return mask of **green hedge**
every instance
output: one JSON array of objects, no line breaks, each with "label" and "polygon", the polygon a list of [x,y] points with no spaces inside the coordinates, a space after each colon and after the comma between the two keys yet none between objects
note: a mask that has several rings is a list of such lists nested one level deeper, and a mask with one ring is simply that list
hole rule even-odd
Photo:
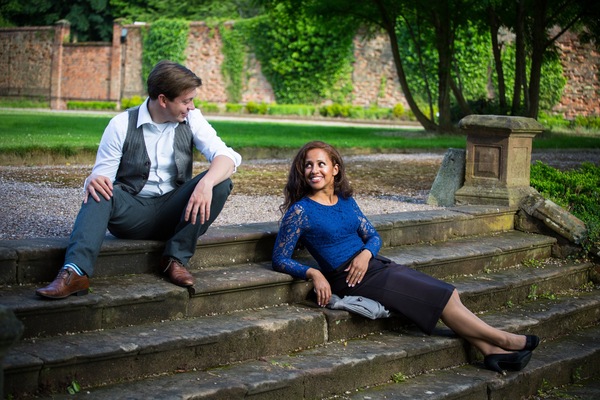
[{"label": "green hedge", "polygon": [[600,167],[586,161],[577,169],[562,172],[539,161],[531,167],[531,186],[537,190],[545,197],[566,209],[585,223],[588,231],[589,244],[600,245]]},{"label": "green hedge", "polygon": [[67,101],[67,109],[72,110],[117,110],[117,102],[101,101]]}]

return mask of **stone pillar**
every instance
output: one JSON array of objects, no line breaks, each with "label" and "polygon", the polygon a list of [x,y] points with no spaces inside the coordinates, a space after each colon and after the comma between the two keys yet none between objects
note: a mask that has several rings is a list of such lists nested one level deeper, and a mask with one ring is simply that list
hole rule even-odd
[{"label": "stone pillar", "polygon": [[50,91],[50,107],[57,110],[66,109],[66,103],[62,97],[62,75],[63,53],[63,44],[68,38],[70,34],[70,23],[66,20],[61,20],[56,23],[52,55],[51,68]]},{"label": "stone pillar", "polygon": [[17,319],[12,310],[4,306],[0,306],[0,393],[3,397],[1,398],[7,398],[8,393],[4,393],[4,372],[2,366],[4,357],[10,347],[20,338],[23,333],[24,327],[21,321]]},{"label": "stone pillar", "polygon": [[518,206],[522,199],[531,193],[530,182],[530,171],[532,139],[544,129],[536,120],[530,118],[488,115],[471,115],[462,119],[459,123],[459,127],[466,131],[467,137],[465,180],[464,185],[455,194],[456,204],[471,204],[509,206]]},{"label": "stone pillar", "polygon": [[122,47],[126,42],[128,30],[120,24],[121,19],[117,19],[113,24],[113,34],[111,50],[110,75],[109,100],[117,102],[119,110],[120,108],[122,77],[122,60],[123,56],[122,51]]}]

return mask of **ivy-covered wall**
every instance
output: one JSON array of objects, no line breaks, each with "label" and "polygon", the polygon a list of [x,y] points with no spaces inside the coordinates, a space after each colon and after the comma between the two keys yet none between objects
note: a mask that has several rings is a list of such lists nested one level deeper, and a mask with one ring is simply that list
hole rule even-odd
[{"label": "ivy-covered wall", "polygon": [[[202,22],[192,22],[189,26],[188,44],[185,50],[186,65],[203,79],[203,85],[199,94],[202,100],[219,103],[234,102],[246,103],[251,101],[259,103],[272,103],[277,100],[272,86],[263,72],[261,64],[256,55],[245,48],[243,52],[241,71],[238,70],[240,60],[231,61],[231,55],[226,58],[227,50],[223,51],[224,47],[223,32],[231,36],[235,28],[231,22],[212,27]],[[359,34],[353,41],[353,61],[349,66],[350,92],[348,99],[353,104],[362,106],[377,105],[384,107],[393,107],[396,103],[406,104],[396,77],[391,54],[387,42],[383,36],[367,38]],[[148,25],[124,25],[128,32],[125,46],[123,92],[123,97],[131,97],[135,95],[143,95],[143,90],[140,85],[142,73],[141,56],[135,53],[143,48],[143,30],[148,29]],[[230,51],[239,56],[241,49],[233,47]],[[232,75],[236,82],[232,83]]]},{"label": "ivy-covered wall", "polygon": [[[68,68],[57,72],[54,78],[50,79],[50,69],[57,67],[65,45],[55,41],[57,27],[39,27],[12,29],[0,28],[0,76],[11,79],[0,80],[0,96],[34,96],[54,98],[57,94],[70,97],[61,100],[104,100],[111,101],[145,95],[143,76],[143,57],[144,41],[150,25],[120,25],[117,20],[112,43],[90,45],[89,43],[69,44],[69,54],[78,54],[77,46],[86,47],[86,57],[70,58]],[[236,28],[231,24],[211,26],[201,22],[188,23],[187,46],[183,49],[185,64],[202,78],[204,84],[199,94],[202,100],[216,103],[239,102],[273,103],[276,99],[275,92],[265,75],[257,56],[246,49],[242,57],[231,57],[231,53],[240,56],[240,48],[228,41],[227,35],[235,34]],[[365,36],[358,34],[353,40],[348,100],[352,104],[362,106],[377,105],[391,108],[397,103],[406,105],[396,77],[387,38],[383,36]],[[561,61],[567,82],[562,99],[554,109],[568,117],[592,115],[600,115],[599,84],[600,55],[592,46],[579,44],[573,35],[565,35],[560,42]],[[106,63],[107,75],[99,77],[95,69],[88,68],[90,63],[99,64]],[[87,82],[86,85],[71,85],[72,79],[64,79],[65,71],[78,74],[78,82]],[[45,54],[45,57],[17,57],[25,51],[30,55]],[[99,53],[97,57],[90,53],[95,47]],[[99,85],[98,94],[89,90]],[[31,80],[37,74],[43,78]]]}]

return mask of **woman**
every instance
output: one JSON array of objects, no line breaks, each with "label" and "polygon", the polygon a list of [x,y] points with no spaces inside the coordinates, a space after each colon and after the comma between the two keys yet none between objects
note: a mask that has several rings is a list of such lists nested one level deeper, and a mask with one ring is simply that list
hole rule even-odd
[{"label": "woman", "polygon": [[[539,343],[539,337],[531,335],[518,335],[491,327],[476,316],[463,305],[455,288],[449,284],[377,255],[381,245],[381,239],[373,226],[364,215],[352,197],[353,191],[346,176],[343,160],[335,148],[325,143],[316,140],[302,147],[293,161],[284,191],[285,199],[280,208],[284,214],[273,252],[273,269],[299,278],[312,280],[318,303],[322,308],[327,305],[333,293],[340,297],[349,295],[360,296],[376,300],[389,310],[406,316],[427,334],[431,334],[440,318],[448,327],[471,343],[484,355],[484,363],[487,368],[502,373],[504,369],[519,370],[525,367],[531,357],[531,352]],[[298,241],[302,242],[318,263],[319,269],[300,264],[291,257]]]}]

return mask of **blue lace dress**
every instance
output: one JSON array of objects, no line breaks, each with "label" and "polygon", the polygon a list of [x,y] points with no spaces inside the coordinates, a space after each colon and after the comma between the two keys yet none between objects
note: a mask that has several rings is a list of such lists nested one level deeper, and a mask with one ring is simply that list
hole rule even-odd
[{"label": "blue lace dress", "polygon": [[344,199],[340,197],[335,205],[325,206],[306,197],[292,205],[283,218],[277,238],[276,244],[273,254],[273,266],[275,270],[286,273],[301,279],[306,279],[306,272],[310,267],[291,259],[298,240],[304,245],[319,265],[322,272],[327,274],[350,261],[354,256],[364,249],[368,249],[373,255],[377,254],[381,246],[381,239],[374,227],[363,214],[353,198]]},{"label": "blue lace dress", "polygon": [[[338,197],[336,205],[326,206],[305,197],[290,207],[283,217],[273,251],[272,263],[274,270],[302,279],[307,279],[306,273],[310,266],[300,263],[292,258],[295,248],[299,242],[303,244],[318,264],[319,269],[329,282],[333,293],[341,297],[349,295],[366,297],[378,301],[391,311],[405,316],[414,322],[420,329],[429,335],[433,331],[455,287],[449,284],[405,266],[397,264],[386,258],[377,255],[382,243],[379,235],[371,223],[364,215],[353,198]],[[373,255],[365,276],[360,283],[353,287],[347,285],[345,267],[362,249],[368,249]]]}]

